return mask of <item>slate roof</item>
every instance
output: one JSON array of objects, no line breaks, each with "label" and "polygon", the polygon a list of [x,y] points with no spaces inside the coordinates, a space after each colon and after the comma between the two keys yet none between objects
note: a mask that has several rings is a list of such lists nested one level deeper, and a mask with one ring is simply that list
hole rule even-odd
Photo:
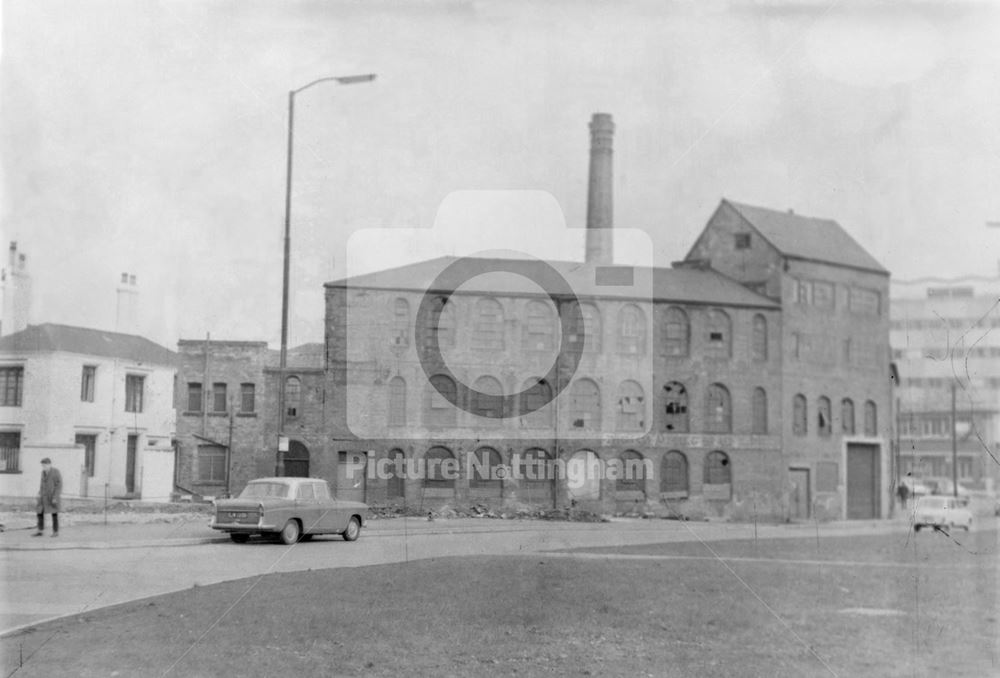
[{"label": "slate roof", "polygon": [[786,257],[816,261],[856,268],[888,275],[888,271],[856,241],[835,220],[802,216],[797,214],[743,204],[723,199],[722,203],[730,206],[764,238]]},{"label": "slate roof", "polygon": [[[548,263],[563,277],[577,295],[583,298],[613,298],[641,300],[651,294],[654,300],[681,303],[779,309],[780,305],[773,300],[752,291],[730,278],[710,269],[614,266],[608,267],[582,262],[553,261]],[[326,283],[329,288],[343,287],[411,291],[429,290],[438,274],[446,267],[457,262],[471,280],[461,285],[461,292],[518,296],[541,294],[541,288],[531,280],[540,278],[544,263],[531,259],[497,259],[447,256]],[[633,270],[634,285],[602,284],[598,277],[610,268],[612,275]],[[480,273],[484,268],[500,263],[513,273]]]},{"label": "slate roof", "polygon": [[59,351],[94,356],[125,359],[139,362],[172,367],[176,365],[176,353],[143,337],[107,331],[56,324],[46,323],[37,325],[30,325],[24,330],[0,338],[0,352],[11,353],[35,353]]}]

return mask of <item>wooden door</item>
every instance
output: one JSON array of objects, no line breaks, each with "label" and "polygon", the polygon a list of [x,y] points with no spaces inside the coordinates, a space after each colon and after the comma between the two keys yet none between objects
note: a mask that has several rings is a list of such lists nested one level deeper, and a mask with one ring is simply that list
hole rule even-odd
[{"label": "wooden door", "polygon": [[847,447],[847,519],[865,519],[878,518],[880,513],[879,506],[879,445],[850,443]]},{"label": "wooden door", "polygon": [[789,475],[791,490],[789,505],[790,511],[790,518],[795,519],[804,520],[810,517],[811,498],[810,491],[810,474],[809,469],[799,468],[789,468]]}]

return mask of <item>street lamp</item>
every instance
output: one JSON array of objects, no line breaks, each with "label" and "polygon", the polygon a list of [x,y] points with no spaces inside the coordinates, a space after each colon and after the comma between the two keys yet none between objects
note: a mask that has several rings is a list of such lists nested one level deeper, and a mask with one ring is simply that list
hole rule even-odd
[{"label": "street lamp", "polygon": [[285,375],[287,360],[288,310],[290,264],[290,234],[293,155],[294,109],[295,95],[320,83],[331,82],[342,85],[356,84],[370,82],[375,79],[376,74],[363,74],[347,76],[330,76],[317,79],[299,88],[289,91],[288,100],[288,123],[285,206],[283,276],[281,338],[279,373],[279,412],[278,429],[279,437],[284,434],[285,416]]}]

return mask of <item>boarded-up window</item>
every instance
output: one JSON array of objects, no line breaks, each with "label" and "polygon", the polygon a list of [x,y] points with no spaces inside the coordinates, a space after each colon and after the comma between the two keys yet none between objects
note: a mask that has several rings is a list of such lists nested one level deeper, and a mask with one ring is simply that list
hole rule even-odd
[{"label": "boarded-up window", "polygon": [[681,357],[688,356],[690,327],[687,314],[681,309],[677,307],[668,307],[664,313],[663,327],[664,331],[663,347],[665,355],[670,356]]},{"label": "boarded-up window", "polygon": [[793,399],[792,427],[794,435],[803,436],[807,434],[807,404],[805,396],[801,394],[796,394]]},{"label": "boarded-up window", "polygon": [[551,484],[555,474],[551,455],[547,451],[540,448],[530,448],[520,455],[519,462],[519,484],[537,487],[541,484]]},{"label": "boarded-up window", "polygon": [[675,433],[684,433],[689,431],[688,402],[688,395],[685,386],[678,382],[669,382],[663,386],[664,412],[664,430]]},{"label": "boarded-up window", "polygon": [[452,453],[448,448],[436,446],[429,449],[424,457],[425,467],[424,487],[429,488],[454,488],[455,478],[458,474],[457,461]]},{"label": "boarded-up window", "polygon": [[410,334],[410,309],[409,302],[404,298],[396,298],[394,302],[394,309],[392,330],[390,336],[391,343],[396,346],[408,346]]},{"label": "boarded-up window", "polygon": [[616,491],[636,491],[645,492],[645,481],[646,477],[644,461],[642,455],[633,450],[627,450],[620,455],[619,462],[621,464],[616,482]]},{"label": "boarded-up window", "polygon": [[838,485],[838,464],[835,462],[817,462],[816,467],[816,492],[836,492]]},{"label": "boarded-up window", "polygon": [[646,334],[646,327],[645,316],[639,307],[633,304],[628,304],[619,311],[618,320],[618,349],[620,353],[632,355],[644,354],[646,350],[645,342]]},{"label": "boarded-up window", "polygon": [[552,426],[554,407],[552,403],[552,389],[545,380],[535,377],[527,380],[522,387],[523,393],[521,399],[522,425],[531,428],[548,428]]},{"label": "boarded-up window", "polygon": [[721,384],[710,384],[707,390],[705,422],[705,428],[707,432],[720,433],[731,432],[732,428],[730,395],[728,389]]},{"label": "boarded-up window", "polygon": [[645,426],[645,397],[641,385],[634,381],[629,380],[622,383],[619,388],[618,399],[616,405],[616,426],[618,431],[642,431]]},{"label": "boarded-up window", "polygon": [[817,431],[820,436],[826,437],[831,435],[832,431],[831,408],[831,403],[829,398],[822,396],[817,400]]},{"label": "boarded-up window", "polygon": [[531,351],[546,351],[553,350],[555,345],[555,315],[550,304],[533,300],[526,304],[526,320],[522,340],[524,350]]},{"label": "boarded-up window", "polygon": [[758,314],[754,316],[752,323],[752,343],[751,348],[752,358],[754,361],[763,362],[767,360],[768,353],[767,346],[767,325],[766,318],[762,315]]},{"label": "boarded-up window", "polygon": [[864,406],[864,434],[867,436],[873,436],[877,435],[877,412],[876,405],[872,400],[867,400]]},{"label": "boarded-up window", "polygon": [[476,301],[472,340],[472,348],[477,350],[500,351],[504,349],[504,319],[503,308],[497,300],[490,298],[483,298]]},{"label": "boarded-up window", "polygon": [[503,396],[501,384],[498,380],[490,376],[482,376],[475,381],[471,398],[471,412],[482,419],[476,421],[476,425],[499,425],[504,414],[503,409]]},{"label": "boarded-up window", "polygon": [[456,407],[452,403],[457,401],[457,391],[455,383],[451,378],[445,375],[434,375],[429,380],[427,387],[427,397],[425,413],[428,426],[454,426],[456,419]]},{"label": "boarded-up window", "polygon": [[570,427],[577,429],[597,429],[601,427],[600,390],[596,383],[589,379],[579,379],[573,383],[570,389],[570,401],[569,405],[570,421]]},{"label": "boarded-up window", "polygon": [[707,339],[705,346],[705,357],[728,359],[731,355],[731,322],[729,317],[723,310],[715,309],[708,312],[706,321]]},{"label": "boarded-up window", "polygon": [[498,489],[502,484],[503,462],[500,453],[491,447],[482,447],[474,452],[475,460],[469,474],[469,488],[491,488]]},{"label": "boarded-up window", "polygon": [[397,376],[392,379],[389,383],[388,425],[393,426],[402,426],[406,424],[406,384],[405,380]]},{"label": "boarded-up window", "polygon": [[731,467],[728,455],[721,451],[713,451],[706,454],[704,469],[704,484],[703,491],[706,499],[719,499],[728,500],[731,496]]},{"label": "boarded-up window", "polygon": [[758,387],[754,389],[752,396],[752,432],[756,434],[766,434],[768,430],[767,395],[763,388]]},{"label": "boarded-up window", "polygon": [[668,494],[675,498],[687,497],[688,493],[688,484],[689,480],[687,459],[684,454],[678,451],[670,451],[664,456],[661,468],[660,489],[661,493]]},{"label": "boarded-up window", "polygon": [[855,434],[855,421],[854,404],[852,400],[848,398],[843,398],[841,405],[841,414],[842,432],[847,435],[851,435]]}]

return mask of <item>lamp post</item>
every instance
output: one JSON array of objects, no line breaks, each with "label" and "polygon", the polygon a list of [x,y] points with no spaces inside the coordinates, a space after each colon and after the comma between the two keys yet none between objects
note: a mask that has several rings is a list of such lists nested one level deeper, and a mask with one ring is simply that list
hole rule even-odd
[{"label": "lamp post", "polygon": [[[331,82],[342,85],[356,84],[370,82],[375,79],[376,74],[365,74],[346,76],[329,76],[314,80],[299,88],[289,91],[288,100],[288,118],[284,239],[281,335],[278,394],[279,409],[278,430],[279,439],[284,434],[285,416],[285,376],[287,360],[288,309],[290,265],[290,242],[291,196],[293,160],[294,118],[295,95],[320,83]],[[278,463],[277,475],[281,467],[279,450],[277,455]]]}]

